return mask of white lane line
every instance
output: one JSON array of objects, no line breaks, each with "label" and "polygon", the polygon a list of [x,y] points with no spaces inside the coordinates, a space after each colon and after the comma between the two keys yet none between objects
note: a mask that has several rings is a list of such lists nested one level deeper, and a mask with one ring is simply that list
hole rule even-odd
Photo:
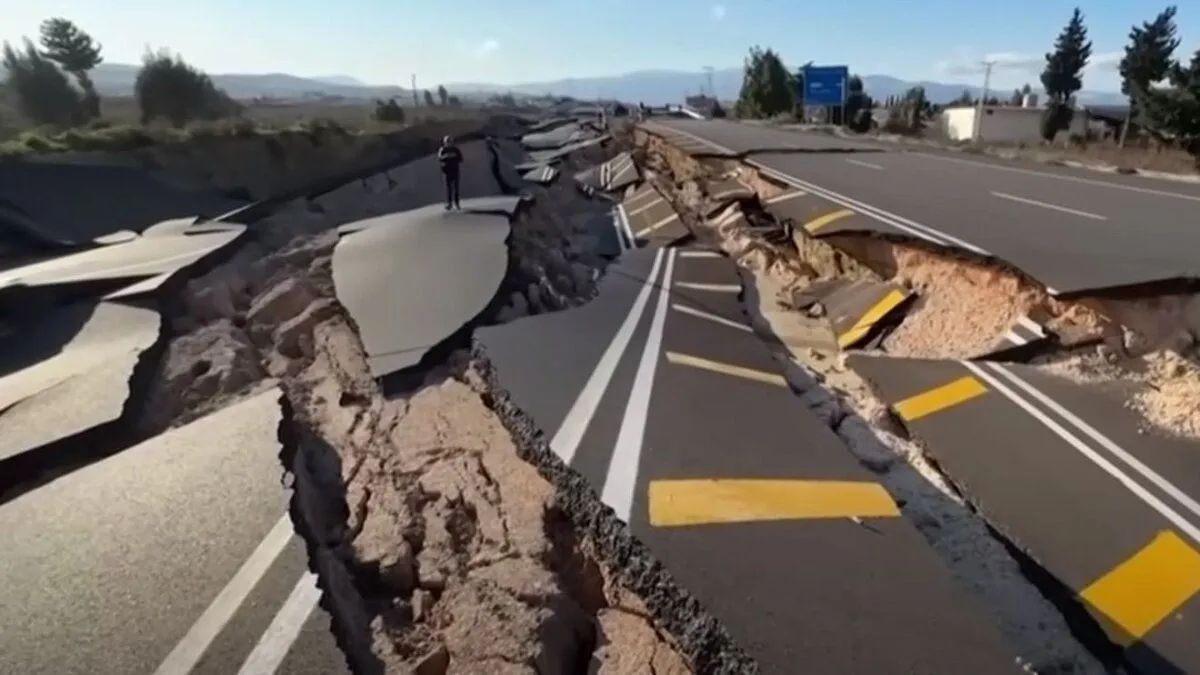
[{"label": "white lane line", "polygon": [[661,198],[652,201],[629,212],[627,216],[632,217],[637,215],[663,203],[665,200]]},{"label": "white lane line", "polygon": [[734,284],[715,284],[687,282],[678,282],[676,285],[681,288],[704,291],[732,293],[741,293],[741,286]]},{"label": "white lane line", "polygon": [[723,258],[721,254],[714,251],[702,250],[685,250],[679,252],[678,256],[682,258]]},{"label": "white lane line", "polygon": [[1200,503],[1142,462],[1135,456],[1010,370],[996,365],[992,369],[1037,400],[1143,477],[1171,497],[1200,519]]},{"label": "white lane line", "polygon": [[1006,340],[1017,345],[1023,345],[1028,343],[1029,341],[1012,330],[1008,330],[1003,336]]},{"label": "white lane line", "polygon": [[987,251],[970,243],[891,213],[807,182],[753,161],[748,161],[768,174],[795,186],[803,187],[817,195],[863,214],[920,238],[930,241],[941,246],[950,246],[949,242],[982,255],[990,255]]},{"label": "white lane line", "polygon": [[637,478],[655,372],[661,356],[661,346],[675,258],[675,249],[670,250],[655,312],[611,457],[602,492],[602,501],[613,509],[619,519],[629,521]]},{"label": "white lane line", "polygon": [[[801,187],[842,205],[865,214],[901,230],[943,246],[950,242],[981,255],[991,256],[986,250],[940,231],[866,204],[768,167],[756,161],[747,159],[747,163],[752,164],[766,173],[795,187]],[[716,143],[712,143],[686,132],[679,132],[731,154],[737,153]]]},{"label": "white lane line", "polygon": [[744,324],[713,314],[706,312],[684,305],[676,304],[672,304],[672,309],[681,313],[704,319],[747,332],[753,332],[752,328]]},{"label": "white lane line", "polygon": [[627,213],[623,205],[617,205],[617,210],[620,220],[621,226],[626,236],[626,240],[628,244],[627,249],[631,249],[636,247],[636,241],[630,225]]},{"label": "white lane line", "polygon": [[943,156],[920,152],[909,152],[910,156],[984,167],[995,170],[1049,178],[1084,184],[1154,195],[1200,202],[1200,196],[1191,195],[1163,190],[1127,185],[1105,181],[1039,171]]},{"label": "white lane line", "polygon": [[793,188],[792,190],[776,196],[766,199],[764,203],[769,204],[775,204],[790,200],[807,194],[805,191]]},{"label": "white lane line", "polygon": [[191,671],[212,642],[236,612],[238,608],[263,576],[293,535],[293,527],[289,516],[286,512],[276,523],[227,584],[200,616],[181,640],[156,669],[155,675],[185,675]]},{"label": "white lane line", "polygon": [[1025,204],[1080,216],[1083,217],[1098,220],[1107,220],[1106,216],[1078,210],[1009,194],[1000,192],[992,191],[993,196]]},{"label": "white lane line", "polygon": [[639,237],[646,235],[657,230],[673,221],[678,220],[679,218],[678,214],[673,212],[671,215],[641,230],[637,233]]},{"label": "white lane line", "polygon": [[1028,316],[1023,314],[1019,318],[1017,323],[1021,326],[1028,330],[1038,337],[1045,337],[1045,327],[1034,321]]},{"label": "white lane line", "polygon": [[651,290],[657,278],[664,250],[657,251],[649,277],[642,282],[642,286],[627,316],[598,362],[587,382],[579,394],[550,443],[551,448],[565,463],[570,464],[600,402],[644,312]]},{"label": "white lane line", "polygon": [[870,163],[852,159],[846,159],[845,161],[850,164],[867,168],[880,171],[884,170],[884,167],[880,165]]},{"label": "white lane line", "polygon": [[654,124],[653,126],[658,128],[667,130],[668,133],[676,133],[690,138],[709,148],[714,148],[724,153],[734,155],[738,154],[736,151],[705,139],[686,131],[663,125]]},{"label": "white lane line", "polygon": [[650,188],[642,192],[633,194],[625,199],[623,203],[628,207],[632,206],[634,202],[638,202],[648,196],[656,199],[661,196],[659,192],[652,188]]},{"label": "white lane line", "polygon": [[237,675],[274,675],[299,635],[305,623],[320,599],[321,592],[318,587],[316,574],[306,571],[302,576],[239,670]]},{"label": "white lane line", "polygon": [[991,375],[975,364],[965,361],[959,362],[970,371],[1020,407],[1136,495],[1144,502],[1197,542],[1200,543],[1200,529],[1195,526],[1097,452],[1057,422],[1035,407]]},{"label": "white lane line", "polygon": [[619,244],[619,248],[622,252],[628,249],[623,230],[622,229],[620,221],[620,212],[618,209],[614,208],[612,212],[612,223],[615,234]]}]

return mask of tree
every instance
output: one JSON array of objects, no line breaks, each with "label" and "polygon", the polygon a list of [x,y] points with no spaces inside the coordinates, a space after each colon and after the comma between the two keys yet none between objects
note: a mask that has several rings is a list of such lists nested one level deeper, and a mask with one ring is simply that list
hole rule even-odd
[{"label": "tree", "polygon": [[377,121],[385,122],[404,123],[406,118],[403,108],[396,102],[394,97],[385,102],[378,99],[375,102],[375,108],[373,116]]},{"label": "tree", "polygon": [[1071,97],[1082,87],[1082,73],[1092,55],[1092,44],[1087,38],[1087,32],[1080,9],[1076,7],[1069,22],[1055,41],[1054,51],[1046,54],[1046,66],[1041,76],[1041,81],[1048,97],[1047,110],[1043,118],[1042,133],[1045,140],[1052,140],[1057,132],[1069,127],[1073,114]]},{"label": "tree", "polygon": [[968,89],[964,89],[958,98],[951,102],[951,105],[971,105],[974,103],[974,99]]},{"label": "tree", "polygon": [[155,53],[147,53],[135,82],[135,95],[141,111],[141,120],[144,125],[159,117],[166,118],[173,126],[181,127],[190,121],[198,119],[214,119],[238,114],[241,107],[222,90],[217,89],[208,75],[184,62],[180,57],[171,55],[166,49]]},{"label": "tree", "polygon": [[443,85],[439,85],[437,89],[437,94],[440,105],[444,107],[448,105],[448,93]]},{"label": "tree", "polygon": [[[1138,109],[1145,107],[1150,87],[1167,76],[1172,64],[1172,55],[1181,42],[1176,36],[1175,16],[1176,6],[1168,6],[1151,22],[1143,22],[1141,26],[1133,26],[1129,35],[1130,40],[1119,66],[1119,71],[1122,77],[1122,92],[1129,97],[1129,106],[1119,145],[1124,147],[1129,126],[1138,116]],[[1145,119],[1139,119],[1139,123],[1145,124]]]},{"label": "tree", "polygon": [[918,133],[924,126],[924,118],[929,114],[931,107],[926,97],[924,88],[918,86],[908,90],[900,101],[890,109],[888,119],[885,125],[886,130],[897,133]]},{"label": "tree", "polygon": [[1147,93],[1146,117],[1154,129],[1160,134],[1168,136],[1194,157],[1200,169],[1200,50],[1197,50],[1187,68],[1176,64],[1170,70],[1171,88],[1166,90],[1152,90]]},{"label": "tree", "polygon": [[62,18],[50,18],[41,23],[41,43],[45,56],[59,65],[62,69],[73,76],[84,93],[83,102],[84,110],[88,118],[97,118],[100,114],[100,99],[88,73],[103,61],[100,52],[103,47],[69,20]]},{"label": "tree", "polygon": [[431,107],[435,105],[433,96],[429,90],[424,90],[424,102],[426,106]]},{"label": "tree", "polygon": [[1014,89],[1013,93],[1009,100],[1009,105],[1014,106],[1020,106],[1022,103],[1023,96],[1020,89]]},{"label": "tree", "polygon": [[50,124],[60,126],[70,126],[82,122],[85,112],[83,100],[56,64],[42,55],[30,41],[26,39],[24,51],[15,49],[6,42],[3,47],[3,64],[8,73],[6,87],[15,98],[18,110],[30,120],[38,124]]},{"label": "tree", "polygon": [[858,75],[852,75],[847,84],[847,93],[843,123],[854,131],[862,133],[870,129],[871,120],[870,109],[874,106],[871,99],[865,92],[862,80]]},{"label": "tree", "polygon": [[752,48],[744,64],[744,74],[742,86],[736,106],[738,116],[746,118],[763,118],[793,110],[795,102],[793,79],[777,54],[771,49],[763,50],[757,46]]},{"label": "tree", "polygon": [[463,104],[461,100],[458,96],[454,95],[449,95],[447,103],[450,107],[461,108]]}]

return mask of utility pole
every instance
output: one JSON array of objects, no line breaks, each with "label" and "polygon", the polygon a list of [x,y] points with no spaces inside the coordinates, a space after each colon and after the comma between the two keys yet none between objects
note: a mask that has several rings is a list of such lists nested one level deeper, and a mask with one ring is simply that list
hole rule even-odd
[{"label": "utility pole", "polygon": [[414,72],[411,76],[411,84],[414,108],[419,106],[419,101],[417,88],[416,81],[416,75]]},{"label": "utility pole", "polygon": [[714,68],[710,66],[704,66],[703,69],[706,75],[707,89],[707,93],[709,97],[716,99],[715,91],[713,81]]},{"label": "utility pole", "polygon": [[982,122],[984,113],[984,103],[987,96],[990,83],[990,77],[995,61],[984,61],[985,73],[984,85],[982,93],[977,102],[973,133],[973,140],[978,143],[981,139]]}]

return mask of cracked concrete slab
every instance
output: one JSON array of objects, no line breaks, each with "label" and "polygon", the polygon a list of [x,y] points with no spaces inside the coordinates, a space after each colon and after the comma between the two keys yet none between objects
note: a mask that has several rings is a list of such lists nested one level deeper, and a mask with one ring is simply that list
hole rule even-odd
[{"label": "cracked concrete slab", "polygon": [[130,380],[141,353],[158,339],[160,321],[159,312],[149,309],[112,303],[81,303],[48,313],[31,324],[21,326],[3,343],[0,389],[0,459],[6,459],[121,418],[130,390]]},{"label": "cracked concrete slab", "polygon": [[332,265],[336,295],[358,325],[373,376],[379,377],[417,364],[428,351],[479,314],[494,297],[507,270],[508,252],[505,242],[511,230],[508,216],[465,212],[440,212],[425,208],[418,214],[393,214],[377,220],[373,226],[343,234],[334,251]]}]

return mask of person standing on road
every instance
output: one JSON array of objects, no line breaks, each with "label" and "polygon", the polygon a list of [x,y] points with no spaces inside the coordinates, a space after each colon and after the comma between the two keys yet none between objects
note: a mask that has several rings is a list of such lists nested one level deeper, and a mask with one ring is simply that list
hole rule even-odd
[{"label": "person standing on road", "polygon": [[459,199],[459,169],[464,157],[460,150],[454,143],[454,139],[448,135],[443,138],[442,144],[438,152],[438,157],[445,181],[446,197],[446,210],[455,209],[461,210]]}]

